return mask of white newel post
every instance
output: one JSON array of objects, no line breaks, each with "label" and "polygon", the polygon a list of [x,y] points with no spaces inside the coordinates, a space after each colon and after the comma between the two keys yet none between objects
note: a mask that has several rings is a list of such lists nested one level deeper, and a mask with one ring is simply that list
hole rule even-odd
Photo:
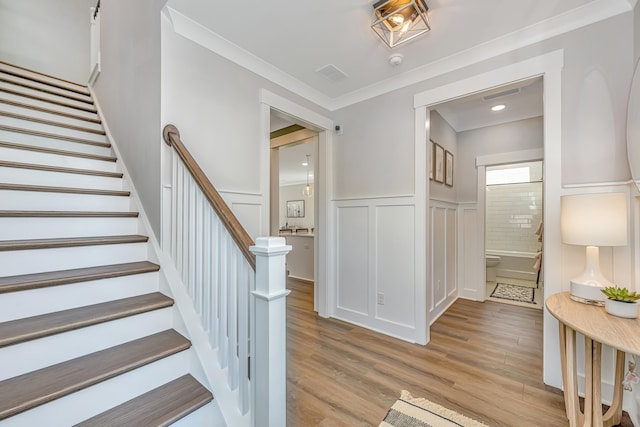
[{"label": "white newel post", "polygon": [[291,292],[286,289],[286,256],[291,249],[282,237],[264,237],[256,239],[256,244],[249,249],[256,255],[256,289],[252,293],[255,297],[255,375],[254,379],[255,395],[255,425],[259,427],[286,427],[286,296]]}]

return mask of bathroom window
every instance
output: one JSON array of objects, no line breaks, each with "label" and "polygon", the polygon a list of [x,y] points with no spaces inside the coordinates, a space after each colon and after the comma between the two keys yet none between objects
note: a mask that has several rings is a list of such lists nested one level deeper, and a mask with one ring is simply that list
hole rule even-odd
[{"label": "bathroom window", "polygon": [[512,184],[517,183],[526,183],[530,182],[530,167],[514,167],[516,168],[496,169],[488,169],[486,173],[486,185]]}]

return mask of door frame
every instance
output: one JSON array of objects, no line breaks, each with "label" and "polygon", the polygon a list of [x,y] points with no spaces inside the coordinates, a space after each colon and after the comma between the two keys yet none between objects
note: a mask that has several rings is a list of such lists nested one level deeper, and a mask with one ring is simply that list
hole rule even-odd
[{"label": "door frame", "polygon": [[[562,181],[561,174],[562,110],[562,70],[564,63],[564,51],[560,49],[501,67],[419,93],[414,96],[414,109],[429,112],[431,108],[444,102],[511,83],[542,76],[543,80],[544,136],[544,197],[545,251],[543,255],[543,279],[547,296],[562,291],[562,271],[560,231],[560,201]],[[560,388],[562,384],[558,331],[556,323],[545,308],[544,312],[543,339],[544,352],[543,357],[543,381],[547,384]],[[426,117],[416,128],[422,127],[427,132],[416,132],[416,145],[429,141],[430,132],[428,119]],[[429,193],[427,187],[425,203],[429,205]],[[428,233],[425,238],[428,243],[431,237]],[[433,286],[427,282],[426,287]],[[428,304],[425,300],[425,311]],[[426,169],[427,165],[421,166]]]},{"label": "door frame", "polygon": [[332,310],[333,293],[328,284],[328,277],[331,277],[332,263],[328,256],[329,238],[332,234],[333,226],[329,212],[332,195],[332,179],[330,158],[334,125],[332,120],[316,112],[265,89],[261,89],[259,98],[261,111],[261,131],[260,140],[262,169],[261,174],[263,204],[265,213],[262,219],[262,229],[270,231],[270,176],[271,172],[270,147],[270,111],[274,109],[300,120],[307,127],[318,132],[318,154],[314,172],[315,208],[314,269],[314,309],[322,317],[329,317],[333,315]]}]

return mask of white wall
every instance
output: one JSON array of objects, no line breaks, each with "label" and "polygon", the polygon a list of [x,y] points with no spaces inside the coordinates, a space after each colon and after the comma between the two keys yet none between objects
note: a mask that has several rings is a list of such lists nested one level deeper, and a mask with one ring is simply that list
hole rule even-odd
[{"label": "white wall", "polygon": [[0,0],[0,60],[39,71],[81,84],[86,84],[89,76],[90,8],[96,5],[97,0]]},{"label": "white wall", "polygon": [[[279,209],[279,225],[282,229],[288,222],[289,228],[308,228],[310,232],[315,225],[314,220],[314,211],[315,207],[314,200],[315,197],[308,197],[301,195],[306,185],[304,184],[296,184],[294,185],[281,186],[279,189],[280,208]],[[301,218],[288,218],[287,215],[286,202],[292,200],[304,200],[305,206],[305,216]],[[312,188],[313,190],[313,184],[311,184]]]},{"label": "white wall", "polygon": [[160,152],[162,146],[160,115],[160,10],[166,0],[153,0],[132,2],[124,0],[109,0],[101,3],[101,72],[93,87],[110,131],[116,141],[123,158],[118,160],[125,163],[136,188],[155,234],[159,237],[160,225]]}]

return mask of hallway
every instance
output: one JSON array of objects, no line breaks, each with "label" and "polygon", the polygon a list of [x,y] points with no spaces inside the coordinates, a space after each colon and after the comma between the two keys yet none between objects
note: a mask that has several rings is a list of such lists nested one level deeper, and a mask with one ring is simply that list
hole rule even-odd
[{"label": "hallway", "polygon": [[542,311],[491,302],[479,303],[459,299],[434,325],[430,343],[425,347],[405,342],[339,321],[319,318],[312,310],[312,285],[289,280],[288,287],[292,292],[288,299],[287,327],[288,353],[288,426],[377,426],[403,389],[493,426],[567,426],[561,390],[545,386],[542,382]]}]

